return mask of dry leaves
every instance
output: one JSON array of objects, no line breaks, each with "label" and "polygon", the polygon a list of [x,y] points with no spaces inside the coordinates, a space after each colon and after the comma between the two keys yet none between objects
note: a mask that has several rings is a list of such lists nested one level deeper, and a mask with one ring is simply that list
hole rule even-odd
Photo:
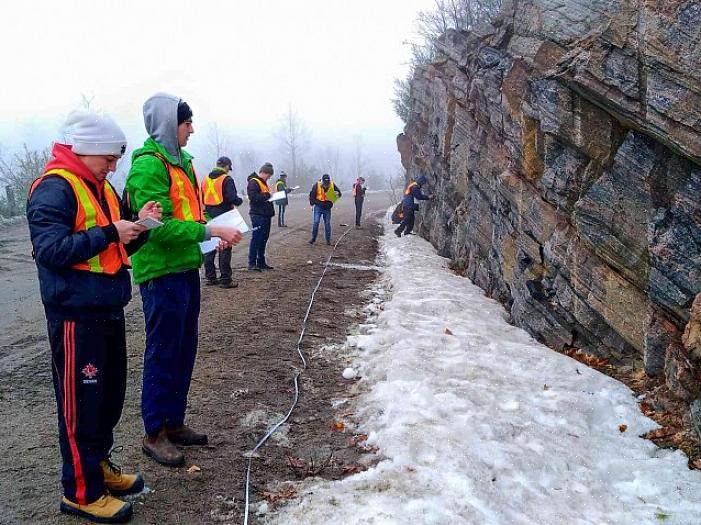
[{"label": "dry leaves", "polygon": [[201,472],[202,469],[198,466],[196,465],[192,465],[187,469],[187,473],[191,474],[199,472]]},{"label": "dry leaves", "polygon": [[452,331],[448,328],[446,327],[444,331],[444,334],[447,335],[452,335],[450,336],[454,335]]},{"label": "dry leaves", "polygon": [[623,433],[626,432],[626,431],[628,427],[626,424],[622,424],[618,426],[619,432]]},{"label": "dry leaves", "polygon": [[665,438],[674,435],[682,429],[674,426],[667,426],[661,428],[650,431],[646,433],[642,436],[646,439],[650,439],[652,440]]},{"label": "dry leaves", "polygon": [[297,492],[291,487],[285,489],[280,492],[276,493],[265,491],[262,492],[262,496],[267,502],[272,503],[277,501],[293,499],[297,496]]},{"label": "dry leaves", "polygon": [[344,431],[345,427],[345,425],[343,422],[339,421],[336,422],[335,421],[332,427],[332,430],[341,432]]}]

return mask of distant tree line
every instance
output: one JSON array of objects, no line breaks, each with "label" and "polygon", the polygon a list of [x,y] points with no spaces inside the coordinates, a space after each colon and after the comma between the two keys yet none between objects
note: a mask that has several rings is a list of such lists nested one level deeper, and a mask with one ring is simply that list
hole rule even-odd
[{"label": "distant tree line", "polygon": [[32,150],[25,144],[20,152],[10,155],[5,155],[0,152],[0,217],[7,218],[24,214],[27,194],[31,183],[39,176],[50,157],[49,149],[41,150]]},{"label": "distant tree line", "polygon": [[405,123],[409,120],[410,97],[411,99],[410,84],[417,67],[434,61],[442,55],[446,43],[445,39],[448,30],[471,31],[479,24],[491,21],[498,12],[503,0],[435,0],[435,8],[431,10],[421,11],[418,16],[416,22],[418,42],[405,42],[411,46],[411,55],[408,76],[403,79],[399,78],[394,80],[394,97],[392,101],[396,113]]}]

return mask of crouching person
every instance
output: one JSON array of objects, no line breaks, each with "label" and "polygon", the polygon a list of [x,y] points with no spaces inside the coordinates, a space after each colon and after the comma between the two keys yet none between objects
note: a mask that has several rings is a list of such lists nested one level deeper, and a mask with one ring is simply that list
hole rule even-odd
[{"label": "crouching person", "polygon": [[[85,111],[70,113],[65,126],[65,144],[56,143],[44,172],[31,186],[27,207],[27,218],[46,316],[52,357],[53,379],[58,409],[60,450],[63,458],[62,480],[64,495],[60,505],[60,511],[104,523],[126,522],[132,515],[132,505],[115,497],[140,492],[145,484],[140,474],[126,474],[112,463],[110,453],[113,443],[113,430],[121,416],[126,390],[126,346],[124,308],[132,297],[128,255],[140,248],[148,235],[143,227],[123,219],[120,198],[106,178],[126,149],[125,135],[109,117]],[[160,208],[153,201],[144,205],[138,217],[160,218]]]}]

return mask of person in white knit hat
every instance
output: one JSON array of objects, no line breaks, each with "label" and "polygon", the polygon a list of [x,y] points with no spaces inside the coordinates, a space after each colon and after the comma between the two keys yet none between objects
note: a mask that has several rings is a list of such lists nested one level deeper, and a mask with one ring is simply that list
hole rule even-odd
[{"label": "person in white knit hat", "polygon": [[[82,110],[69,114],[64,127],[64,143],[54,144],[51,158],[40,177],[33,183],[28,197],[27,216],[47,322],[58,411],[60,448],[63,459],[62,480],[64,494],[60,507],[61,511],[104,523],[125,522],[132,515],[132,505],[115,497],[142,491],[144,482],[140,474],[126,474],[113,464],[110,457],[113,441],[113,430],[121,416],[126,386],[126,346],[124,308],[131,298],[131,283],[128,256],[143,245],[148,235],[143,226],[123,219],[121,203],[116,191],[106,179],[126,150],[126,138],[118,125],[108,116]],[[144,205],[138,217],[160,219],[160,207],[153,201]]]}]

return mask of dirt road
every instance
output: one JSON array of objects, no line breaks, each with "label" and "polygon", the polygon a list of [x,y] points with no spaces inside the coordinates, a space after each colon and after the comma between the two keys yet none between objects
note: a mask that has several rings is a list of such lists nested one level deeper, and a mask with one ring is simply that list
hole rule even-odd
[{"label": "dirt road", "polygon": [[[137,293],[127,309],[127,334],[129,353],[127,398],[114,444],[125,447],[114,459],[129,470],[138,469],[144,474],[150,492],[135,499],[135,523],[242,523],[245,454],[273,423],[288,410],[293,392],[292,370],[300,364],[295,348],[311,291],[316,284],[332,247],[308,244],[311,216],[305,194],[292,198],[287,217],[288,228],[273,227],[267,257],[276,270],[260,274],[245,271],[248,242],[234,251],[233,264],[240,287],[228,290],[203,286],[200,349],[190,394],[189,424],[210,434],[210,446],[186,450],[186,466],[172,470],[158,465],[141,455],[140,444],[143,432],[139,406],[144,339],[141,303]],[[56,409],[51,382],[46,328],[25,223],[3,228],[0,241],[0,419],[4,422],[0,450],[0,523],[79,523],[58,513],[60,494]],[[342,379],[343,358],[331,351],[363,317],[360,308],[368,299],[365,291],[377,275],[374,267],[378,226],[367,219],[364,230],[351,229],[336,250],[332,262],[359,265],[354,268],[332,264],[316,297],[305,341],[305,352],[311,362],[301,381],[302,397],[289,425],[284,425],[254,462],[252,500],[288,498],[291,492],[262,493],[277,482],[313,474],[335,479],[357,470],[360,457],[367,452],[346,428],[337,425],[351,382]],[[354,221],[353,201],[349,194],[336,203],[333,212],[334,242]],[[391,199],[384,193],[370,193],[365,200],[366,216],[387,208]],[[189,474],[188,470],[193,464],[202,469]]]}]

